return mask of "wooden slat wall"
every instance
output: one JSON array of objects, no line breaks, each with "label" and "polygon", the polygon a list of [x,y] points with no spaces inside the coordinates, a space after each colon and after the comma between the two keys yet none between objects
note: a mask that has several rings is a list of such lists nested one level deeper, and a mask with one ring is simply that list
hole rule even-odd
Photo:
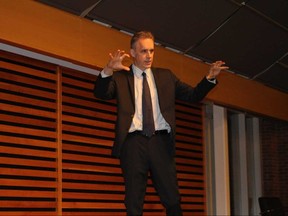
[{"label": "wooden slat wall", "polygon": [[185,215],[205,215],[206,211],[206,197],[204,163],[203,129],[202,106],[198,104],[194,105],[178,102],[176,106],[176,164],[179,184],[182,201],[182,207]]},{"label": "wooden slat wall", "polygon": [[[100,216],[126,215],[123,202],[124,196],[124,184],[118,159],[110,157],[114,136],[114,126],[116,118],[116,101],[102,101],[95,98],[92,91],[96,76],[17,56],[1,52],[0,75],[0,184],[1,188],[0,199],[0,215],[49,215]],[[184,215],[205,215],[206,209],[202,114],[202,105],[189,105],[178,101],[176,107],[177,135],[176,162]],[[144,206],[144,215],[155,216],[165,215],[165,211],[149,179],[146,198]]]},{"label": "wooden slat wall", "polygon": [[56,79],[55,66],[1,52],[0,55],[0,214],[5,216],[10,215],[47,215],[51,216],[56,215],[56,204],[57,200],[56,191],[57,172],[56,153],[56,142],[57,138],[56,115],[57,111],[56,106]]},{"label": "wooden slat wall", "polygon": [[124,214],[124,207],[122,203],[124,187],[119,166],[117,159],[111,158],[110,150],[113,142],[116,113],[115,102],[111,102],[105,103],[96,99],[93,95],[93,89],[95,77],[88,74],[80,73],[75,71],[63,70],[63,74],[62,78],[63,82],[63,121],[62,125],[63,129],[63,209],[63,215],[119,215],[119,211]]}]

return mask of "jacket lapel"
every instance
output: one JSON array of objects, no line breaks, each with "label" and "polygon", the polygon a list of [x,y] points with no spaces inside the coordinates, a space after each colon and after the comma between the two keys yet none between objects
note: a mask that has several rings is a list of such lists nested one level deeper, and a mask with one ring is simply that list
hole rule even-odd
[{"label": "jacket lapel", "polygon": [[159,87],[161,80],[159,76],[159,74],[156,68],[151,68],[154,78],[155,84],[157,90],[159,105],[161,105],[161,100],[160,102],[161,97],[158,95],[161,95],[162,92],[161,91],[162,88],[159,88]]},{"label": "jacket lapel", "polygon": [[128,81],[129,88],[129,92],[131,99],[133,101],[132,105],[133,103],[133,108],[135,111],[135,98],[134,83],[134,74],[132,68],[132,66],[130,66],[130,71],[127,77]]}]

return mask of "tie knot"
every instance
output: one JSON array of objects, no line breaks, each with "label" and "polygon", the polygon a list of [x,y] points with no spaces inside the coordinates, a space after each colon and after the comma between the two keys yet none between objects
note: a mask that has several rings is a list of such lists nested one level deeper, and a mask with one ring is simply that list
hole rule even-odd
[{"label": "tie knot", "polygon": [[144,77],[146,77],[146,72],[143,72],[142,75]]}]

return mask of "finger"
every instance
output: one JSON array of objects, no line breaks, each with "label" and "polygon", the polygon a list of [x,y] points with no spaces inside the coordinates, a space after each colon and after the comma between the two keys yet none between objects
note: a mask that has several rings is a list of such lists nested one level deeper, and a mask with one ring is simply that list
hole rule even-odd
[{"label": "finger", "polygon": [[121,58],[123,55],[127,55],[126,54],[124,50],[117,50],[117,57]]},{"label": "finger", "polygon": [[123,69],[127,71],[130,71],[130,68],[126,66],[123,66]]},{"label": "finger", "polygon": [[213,64],[212,68],[213,66],[215,69],[222,70],[226,70],[230,68],[227,66],[225,66],[225,62],[223,61],[217,61]]},{"label": "finger", "polygon": [[113,57],[116,58],[120,58],[121,56],[120,52],[121,54],[121,50],[118,49],[118,50],[114,52]]},{"label": "finger", "polygon": [[120,53],[120,57],[123,59],[126,57],[130,57],[129,54],[128,55],[125,51],[121,51]]},{"label": "finger", "polygon": [[121,58],[124,59],[125,57],[130,58],[130,55],[126,53],[122,55]]},{"label": "finger", "polygon": [[214,62],[214,64],[219,66],[220,65],[224,65],[226,63],[223,61],[219,61],[221,60]]},{"label": "finger", "polygon": [[216,61],[216,63],[221,64],[225,64],[225,62],[221,60],[217,60],[219,61]]}]

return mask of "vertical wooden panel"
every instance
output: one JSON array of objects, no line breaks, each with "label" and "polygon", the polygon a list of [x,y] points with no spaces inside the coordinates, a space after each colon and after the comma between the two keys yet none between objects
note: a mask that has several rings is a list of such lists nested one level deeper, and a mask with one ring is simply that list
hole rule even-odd
[{"label": "vertical wooden panel", "polygon": [[192,105],[178,101],[176,105],[176,165],[180,190],[182,201],[183,214],[188,216],[193,215],[197,216],[206,214],[206,201],[205,178],[204,160],[203,129],[202,106],[199,104]]},{"label": "vertical wooden panel", "polygon": [[57,184],[57,213],[58,215],[62,215],[62,175],[63,177],[62,168],[62,73],[60,67],[57,67],[57,181],[58,179]]},{"label": "vertical wooden panel", "polygon": [[96,77],[86,74],[64,69],[63,72],[63,135],[63,211],[63,215],[77,215],[81,214],[90,215],[125,215],[125,210],[123,202],[124,187],[118,160],[110,156],[112,143],[114,138],[114,126],[116,118],[116,111],[115,102],[106,102],[97,100],[93,95],[93,88]]},{"label": "vertical wooden panel", "polygon": [[[0,74],[0,143],[1,147],[0,178],[1,187],[0,202],[0,215],[53,215],[98,216],[126,215],[124,203],[124,184],[119,164],[119,160],[111,157],[111,149],[115,135],[114,128],[116,117],[116,101],[104,101],[96,99],[93,95],[93,89],[96,76],[52,65],[5,53],[1,53]],[[191,105],[181,102],[177,102],[176,109],[176,121],[177,127],[176,142],[176,159],[177,171],[184,215],[205,215],[206,209],[202,114],[202,105]],[[144,215],[154,216],[165,216],[165,211],[149,177],[144,207]]]},{"label": "vertical wooden panel", "polygon": [[56,215],[56,169],[57,167],[56,160],[56,83],[55,66],[1,52],[0,55],[0,159],[0,215],[47,215],[51,216]]}]

